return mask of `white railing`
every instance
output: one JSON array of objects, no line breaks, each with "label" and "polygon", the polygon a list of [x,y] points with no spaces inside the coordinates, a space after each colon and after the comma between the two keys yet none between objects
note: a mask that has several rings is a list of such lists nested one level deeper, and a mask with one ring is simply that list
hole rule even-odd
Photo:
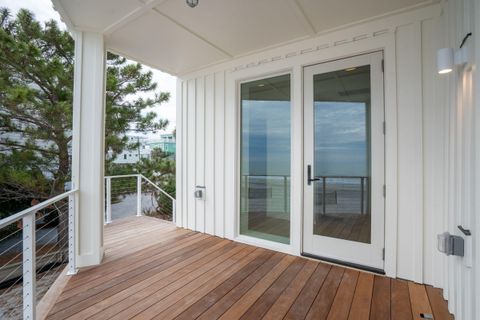
[{"label": "white railing", "polygon": [[[45,252],[41,252],[47,245],[37,248],[43,238],[47,237],[50,232],[56,231],[57,244],[68,239],[68,270],[67,274],[72,275],[77,273],[75,258],[75,196],[78,190],[74,189],[45,201],[6,218],[0,220],[0,230],[17,223],[19,229],[1,239],[0,243],[5,242],[21,231],[21,238],[12,244],[8,243],[7,248],[0,253],[0,257],[6,258],[7,261],[0,264],[0,272],[2,276],[0,283],[11,283],[6,289],[2,289],[1,297],[15,291],[22,281],[22,297],[17,297],[17,304],[23,301],[23,310],[10,310],[7,314],[3,309],[0,318],[13,318],[12,313],[19,317],[23,314],[23,319],[35,319],[37,302],[37,273],[48,273],[52,268],[45,270],[50,265],[56,265],[59,261],[58,255],[51,250],[60,250],[61,246],[53,246]],[[45,209],[50,210],[46,215],[57,213],[59,218],[61,212],[65,212],[68,223],[62,232],[60,226],[45,233],[37,239],[37,235],[43,227],[37,228],[37,223],[46,216],[37,218],[37,214]],[[7,253],[13,248],[22,251],[10,259]],[[37,262],[37,251],[40,259]],[[61,233],[65,234],[62,239]],[[17,262],[17,257],[19,261],[21,256],[21,261]]]},{"label": "white railing", "polygon": [[[141,174],[129,174],[127,175],[105,176],[105,208],[104,221],[106,225],[112,222],[112,212],[117,211],[117,215],[122,215],[127,216],[134,213],[138,216],[142,216],[145,211],[156,211],[161,210],[167,216],[171,216],[171,220],[175,223],[176,219],[176,199],[149,179]],[[142,202],[149,193],[154,203],[146,209]],[[164,197],[164,201],[160,200],[154,199],[157,192]]]}]

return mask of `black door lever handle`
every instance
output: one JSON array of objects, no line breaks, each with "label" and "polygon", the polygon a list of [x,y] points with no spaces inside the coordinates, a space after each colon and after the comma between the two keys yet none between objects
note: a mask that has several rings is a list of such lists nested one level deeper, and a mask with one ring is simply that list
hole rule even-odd
[{"label": "black door lever handle", "polygon": [[316,178],[312,178],[312,172],[311,172],[312,170],[311,165],[307,165],[307,177],[308,175],[307,180],[308,178],[307,182],[308,186],[309,184],[310,186],[312,181],[318,181],[322,179]]}]

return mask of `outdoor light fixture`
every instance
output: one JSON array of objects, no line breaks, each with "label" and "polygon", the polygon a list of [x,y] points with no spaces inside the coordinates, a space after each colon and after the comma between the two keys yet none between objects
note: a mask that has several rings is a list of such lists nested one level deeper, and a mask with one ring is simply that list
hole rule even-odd
[{"label": "outdoor light fixture", "polygon": [[459,49],[455,50],[452,48],[442,48],[437,51],[437,70],[439,74],[444,74],[449,73],[453,70],[455,66],[459,66],[467,64],[471,61],[471,46],[464,46],[465,43],[468,37],[471,36],[471,32],[465,36],[462,42]]},{"label": "outdoor light fixture", "polygon": [[198,4],[199,0],[186,0],[187,5],[192,8],[196,7]]},{"label": "outdoor light fixture", "polygon": [[454,50],[451,48],[442,48],[437,51],[437,70],[439,74],[445,74],[450,72],[453,70],[454,62]]}]

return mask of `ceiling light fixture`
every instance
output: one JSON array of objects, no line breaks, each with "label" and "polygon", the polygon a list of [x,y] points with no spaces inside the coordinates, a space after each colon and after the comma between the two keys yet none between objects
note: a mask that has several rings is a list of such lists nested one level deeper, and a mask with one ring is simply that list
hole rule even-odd
[{"label": "ceiling light fixture", "polygon": [[192,8],[194,8],[198,5],[199,1],[200,0],[186,0],[187,5]]}]

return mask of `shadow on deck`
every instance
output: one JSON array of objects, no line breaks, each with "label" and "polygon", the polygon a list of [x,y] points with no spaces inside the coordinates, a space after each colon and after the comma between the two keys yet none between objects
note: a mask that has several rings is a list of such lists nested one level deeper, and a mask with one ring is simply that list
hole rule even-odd
[{"label": "shadow on deck", "polygon": [[105,259],[102,265],[83,270],[69,279],[63,291],[50,311],[48,319],[216,319],[384,319],[421,319],[420,314],[432,314],[435,320],[452,319],[440,290],[406,281],[388,278],[290,255],[275,252],[179,228],[170,223],[147,217],[133,217],[116,221],[105,228]]}]

